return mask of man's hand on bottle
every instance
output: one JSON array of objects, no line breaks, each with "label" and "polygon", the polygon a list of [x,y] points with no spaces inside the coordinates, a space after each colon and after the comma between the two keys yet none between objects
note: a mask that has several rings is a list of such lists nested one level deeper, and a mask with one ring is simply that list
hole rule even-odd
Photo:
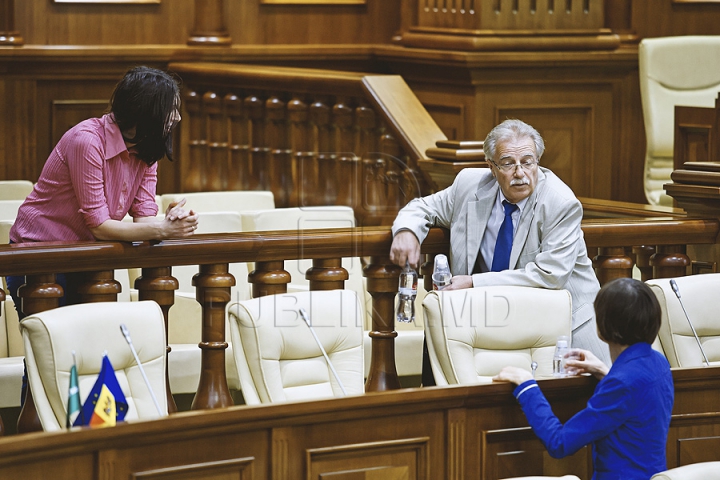
[{"label": "man's hand on bottle", "polygon": [[390,252],[390,260],[395,264],[404,267],[407,261],[415,270],[419,269],[420,257],[420,244],[416,236],[409,230],[402,230],[395,235]]}]

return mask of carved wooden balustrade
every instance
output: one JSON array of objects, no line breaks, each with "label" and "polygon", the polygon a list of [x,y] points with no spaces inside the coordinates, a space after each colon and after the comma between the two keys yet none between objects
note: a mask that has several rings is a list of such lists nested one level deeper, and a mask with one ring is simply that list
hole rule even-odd
[{"label": "carved wooden balustrade", "polygon": [[[248,275],[255,296],[286,292],[291,276],[284,268],[284,261],[299,259],[313,259],[313,266],[306,274],[313,290],[343,288],[347,273],[339,263],[343,257],[362,257],[367,260],[363,271],[367,281],[367,289],[372,298],[372,356],[366,391],[378,391],[400,388],[394,358],[394,300],[400,268],[389,261],[388,253],[392,239],[387,227],[200,235],[188,239],[138,244],[112,242],[12,244],[0,246],[0,276],[26,275],[26,283],[20,290],[24,313],[33,313],[57,307],[62,290],[55,282],[56,272],[85,272],[86,283],[79,288],[83,302],[116,300],[121,287],[113,277],[113,269],[142,268],[142,275],[135,283],[140,299],[156,300],[162,308],[166,318],[173,303],[177,282],[172,276],[172,265],[200,265],[193,282],[197,289],[196,298],[202,307],[202,362],[201,377],[193,409],[206,409],[233,405],[225,375],[224,351],[227,347],[224,314],[235,280],[228,270],[229,262],[255,262],[255,270]],[[587,246],[599,249],[593,263],[601,283],[620,277],[631,277],[633,264],[637,263],[647,278],[685,275],[690,261],[685,253],[687,244],[714,244],[720,229],[720,222],[715,219],[686,219],[679,217],[587,219],[582,224]],[[421,246],[428,259],[421,271],[426,272],[435,254],[448,251],[449,232],[435,227]],[[33,428],[19,425],[19,431]]]},{"label": "carved wooden balustrade", "polygon": [[400,76],[391,75],[369,75],[350,72],[242,65],[202,63],[172,63],[168,68],[183,78],[183,121],[180,127],[182,191],[257,190],[272,190],[277,207],[321,205],[347,205],[354,209],[359,226],[389,224],[400,207],[419,194],[429,193],[429,186],[416,166],[426,150],[445,137]]}]

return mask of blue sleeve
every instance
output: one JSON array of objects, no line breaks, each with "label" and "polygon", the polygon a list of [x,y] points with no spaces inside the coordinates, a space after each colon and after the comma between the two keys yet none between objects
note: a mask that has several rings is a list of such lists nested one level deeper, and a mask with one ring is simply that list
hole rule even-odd
[{"label": "blue sleeve", "polygon": [[516,388],[514,393],[531,427],[553,458],[562,458],[575,453],[582,447],[608,435],[624,423],[628,416],[628,407],[629,389],[621,382],[615,379],[606,377],[598,386],[594,394],[588,402],[587,407],[575,415],[563,425],[554,414],[546,398],[533,380],[523,383]]}]

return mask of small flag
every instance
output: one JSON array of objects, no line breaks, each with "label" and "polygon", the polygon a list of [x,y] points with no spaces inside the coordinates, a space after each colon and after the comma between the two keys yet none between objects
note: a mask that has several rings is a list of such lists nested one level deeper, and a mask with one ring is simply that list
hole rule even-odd
[{"label": "small flag", "polygon": [[75,357],[75,353],[73,350],[73,364],[71,368],[68,396],[67,414],[66,423],[66,428],[70,428],[75,422],[78,417],[81,413],[81,401],[80,397],[77,370]]},{"label": "small flag", "polygon": [[117,421],[123,421],[128,409],[128,405],[125,397],[115,375],[115,373],[107,355],[105,355],[98,378],[83,405],[81,413],[73,424],[74,426],[89,425],[94,428],[97,427],[114,426]]}]

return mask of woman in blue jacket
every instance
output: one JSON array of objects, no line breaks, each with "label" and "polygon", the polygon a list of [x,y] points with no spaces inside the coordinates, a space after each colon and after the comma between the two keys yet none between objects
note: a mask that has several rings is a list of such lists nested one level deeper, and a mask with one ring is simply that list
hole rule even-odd
[{"label": "woman in blue jacket", "polygon": [[586,445],[591,444],[593,448],[593,479],[647,480],[654,474],[666,469],[666,444],[674,397],[673,381],[668,361],[651,347],[661,325],[661,310],[654,293],[642,282],[624,277],[608,283],[600,290],[594,303],[599,337],[608,344],[613,363],[610,369],[588,351],[572,350],[566,359],[566,365],[572,374],[590,373],[600,380],[585,409],[579,412],[563,425],[554,414],[549,404],[528,371],[515,367],[506,367],[495,377],[494,381],[507,381],[517,384],[514,394],[534,431],[553,458],[561,458],[573,454]]}]

